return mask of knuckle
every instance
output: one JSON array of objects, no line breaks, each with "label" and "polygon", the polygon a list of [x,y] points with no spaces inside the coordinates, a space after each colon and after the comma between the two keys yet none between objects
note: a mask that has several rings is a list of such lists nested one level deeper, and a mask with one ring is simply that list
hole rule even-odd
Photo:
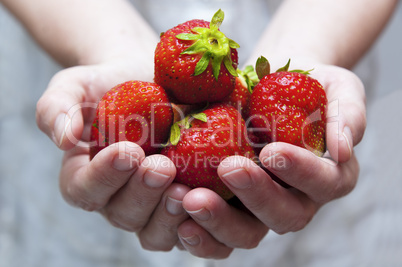
[{"label": "knuckle", "polygon": [[139,225],[135,220],[131,219],[126,216],[123,216],[115,212],[109,211],[107,211],[103,213],[103,214],[110,224],[115,227],[129,232],[137,232],[141,231],[143,225]]},{"label": "knuckle", "polygon": [[310,216],[302,216],[297,220],[295,220],[295,223],[290,227],[288,232],[296,232],[301,230],[304,229],[311,220],[313,218]]},{"label": "knuckle", "polygon": [[177,240],[174,242],[173,243],[169,242],[170,243],[161,242],[161,240],[153,238],[146,238],[142,237],[139,239],[142,248],[149,251],[160,251],[167,252],[172,250],[177,242]]},{"label": "knuckle", "polygon": [[111,173],[99,172],[98,172],[96,176],[94,178],[99,185],[108,188],[115,189],[119,189],[122,185],[122,180],[123,178],[116,174]]},{"label": "knuckle", "polygon": [[253,237],[247,239],[246,243],[244,244],[242,248],[245,249],[251,249],[256,248],[259,244],[261,240],[259,236],[256,235],[252,236]]},{"label": "knuckle", "polygon": [[309,224],[313,217],[315,213],[313,210],[303,210],[299,215],[295,217],[290,219],[285,223],[281,223],[271,228],[271,229],[279,235],[283,235],[288,233],[291,232],[297,232],[303,229]]},{"label": "knuckle", "polygon": [[246,232],[237,239],[243,243],[232,246],[232,245],[229,247],[234,247],[244,249],[251,249],[256,248],[267,233],[268,229],[265,225],[261,225],[261,228],[260,226],[254,227],[255,231],[248,231]]},{"label": "knuckle", "polygon": [[84,185],[80,183],[74,181],[80,180],[76,173],[73,177],[66,182],[61,184],[60,189],[61,187],[61,192],[63,197],[70,205],[81,208],[87,211],[95,211],[100,209],[105,206],[106,202],[104,198],[98,198],[94,197],[91,193],[86,190]]},{"label": "knuckle", "polygon": [[337,181],[335,185],[326,195],[319,203],[326,203],[332,200],[345,196],[351,192],[355,187],[357,182],[357,176],[356,178],[351,176],[352,177],[343,177],[343,179],[337,179]]},{"label": "knuckle", "polygon": [[256,198],[254,199],[248,203],[247,204],[247,208],[251,211],[255,213],[256,212],[260,211],[264,211],[266,207],[267,203],[266,204],[266,199],[262,198]]}]

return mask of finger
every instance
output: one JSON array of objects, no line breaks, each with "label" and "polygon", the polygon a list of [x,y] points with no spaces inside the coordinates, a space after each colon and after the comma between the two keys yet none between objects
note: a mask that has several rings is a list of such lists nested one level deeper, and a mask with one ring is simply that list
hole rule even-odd
[{"label": "finger", "polygon": [[143,248],[148,250],[157,251],[169,251],[179,242],[177,230],[178,226],[188,218],[188,215],[185,211],[182,205],[183,197],[191,190],[186,186],[175,183],[173,183],[164,193],[161,201],[147,224],[138,234],[139,239]]},{"label": "finger", "polygon": [[318,157],[309,151],[286,143],[271,143],[264,147],[260,154],[260,159],[263,165],[287,184],[303,192],[314,201],[318,203],[323,204],[332,200],[346,195],[355,187],[359,172],[359,166],[354,154],[348,163],[337,163],[332,160]]},{"label": "finger", "polygon": [[97,210],[105,206],[109,200],[128,180],[138,167],[145,157],[143,151],[138,145],[128,142],[120,142],[105,148],[94,157],[92,161],[89,161],[88,148],[77,147],[71,150],[66,152],[61,171],[60,178],[60,185],[61,191],[65,199],[71,204],[90,211]]},{"label": "finger", "polygon": [[91,123],[99,100],[107,90],[111,88],[119,82],[124,81],[127,74],[125,71],[116,72],[116,68],[126,68],[123,66],[119,66],[116,61],[114,64],[104,65],[79,66],[66,69],[61,71],[54,76],[50,82],[47,89],[37,104],[36,120],[39,128],[49,136],[55,143],[59,147],[64,150],[68,150],[75,146],[80,145],[84,127],[85,124]]},{"label": "finger", "polygon": [[160,155],[151,155],[143,160],[136,171],[132,175],[126,185],[113,196],[106,207],[100,211],[114,226],[130,231],[138,232],[147,224],[152,214],[159,203],[165,190],[170,186],[176,174],[176,169],[173,163],[167,157]]},{"label": "finger", "polygon": [[321,81],[326,91],[328,101],[327,122],[326,141],[328,149],[332,158],[337,162],[345,162],[352,158],[353,151],[353,147],[361,141],[366,127],[366,118],[365,95],[364,86],[358,77],[348,70],[332,66],[326,66],[315,73],[316,78]]},{"label": "finger", "polygon": [[218,173],[222,180],[232,191],[248,209],[252,213],[269,228],[281,235],[282,234],[291,231],[297,231],[305,227],[318,209],[318,205],[312,201],[304,194],[299,191],[286,189],[272,180],[270,176],[261,168],[252,161],[246,158],[238,156],[231,156],[222,161],[218,168]]},{"label": "finger", "polygon": [[228,257],[232,253],[233,249],[219,242],[199,225],[191,219],[189,219],[181,224],[178,229],[179,236],[181,243],[187,251],[189,251],[192,255],[203,258],[223,259]]},{"label": "finger", "polygon": [[39,128],[50,137],[57,146],[64,150],[70,149],[77,144],[83,131],[84,123],[82,112],[82,104],[85,99],[85,91],[82,84],[80,71],[82,67],[77,67],[61,71],[55,75],[49,84],[48,88],[38,102],[36,112],[36,120]]},{"label": "finger", "polygon": [[183,201],[183,206],[187,212],[193,219],[196,222],[207,231],[219,242],[224,244],[229,247],[236,248],[243,248],[248,249],[255,248],[266,234],[268,230],[268,228],[253,216],[250,215],[230,205],[215,193],[213,191],[203,188],[199,188],[191,191],[186,195]]}]

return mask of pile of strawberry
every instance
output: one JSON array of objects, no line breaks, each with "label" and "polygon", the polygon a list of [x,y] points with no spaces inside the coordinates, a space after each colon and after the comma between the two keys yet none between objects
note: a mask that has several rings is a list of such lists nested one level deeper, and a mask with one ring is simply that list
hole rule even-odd
[{"label": "pile of strawberry", "polygon": [[233,193],[226,187],[217,174],[217,167],[224,158],[234,155],[240,155],[258,162],[258,153],[265,144],[276,141],[287,142],[310,150],[321,156],[325,150],[326,100],[325,91],[318,81],[312,78],[304,71],[288,71],[289,63],[274,73],[270,73],[268,61],[264,57],[258,58],[255,69],[248,65],[243,72],[238,69],[238,44],[224,35],[219,29],[225,15],[220,9],[209,22],[202,20],[190,20],[162,33],[156,48],[154,60],[155,71],[154,82],[130,81],[117,85],[105,94],[98,104],[96,115],[91,131],[91,141],[96,144],[91,146],[90,153],[91,160],[102,148],[119,141],[131,141],[139,144],[147,155],[158,153],[165,155],[173,161],[177,169],[176,182],[185,184],[193,188],[198,187],[210,188],[227,200],[233,197]]}]

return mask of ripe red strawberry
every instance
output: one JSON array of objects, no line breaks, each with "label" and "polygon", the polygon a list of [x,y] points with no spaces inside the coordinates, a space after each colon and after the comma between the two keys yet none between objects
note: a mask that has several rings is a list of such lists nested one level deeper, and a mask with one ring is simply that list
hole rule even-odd
[{"label": "ripe red strawberry", "polygon": [[289,62],[286,66],[274,73],[265,75],[255,87],[251,98],[250,115],[252,118],[251,123],[254,128],[258,128],[257,134],[262,141],[267,143],[277,141],[287,142],[307,149],[318,155],[322,155],[325,150],[325,135],[327,98],[323,86],[315,79],[300,71],[288,72]]},{"label": "ripe red strawberry", "polygon": [[177,170],[175,181],[189,186],[193,188],[200,187],[205,187],[215,191],[223,198],[227,200],[233,197],[233,194],[220,179],[217,173],[217,168],[220,162],[225,158],[232,155],[239,155],[254,159],[255,154],[247,139],[247,132],[244,121],[238,111],[233,106],[222,104],[215,104],[201,113],[194,114],[185,118],[172,126],[171,144],[163,149],[161,153],[167,156],[175,163]]},{"label": "ripe red strawberry", "polygon": [[91,140],[95,144],[91,146],[90,153],[91,160],[101,149],[116,142],[123,141],[129,141],[134,142],[142,147],[146,155],[148,155],[159,152],[162,144],[168,140],[171,125],[173,124],[173,111],[167,95],[163,88],[155,83],[138,81],[128,81],[114,87],[103,96],[98,105],[96,112],[96,116],[91,131]]},{"label": "ripe red strawberry", "polygon": [[238,64],[238,56],[236,48],[240,46],[232,40],[228,39],[219,29],[224,17],[223,11],[219,10],[213,17],[211,22],[200,20],[191,20],[170,29],[161,35],[160,41],[157,45],[155,52],[154,62],[155,69],[154,78],[155,82],[161,85],[181,103],[189,104],[220,101],[231,93],[234,89],[235,79],[237,75],[236,69]]},{"label": "ripe red strawberry", "polygon": [[238,69],[238,77],[236,77],[235,88],[233,92],[222,101],[222,102],[233,106],[239,110],[244,120],[247,120],[249,116],[250,105],[251,95],[254,87],[258,82],[259,80],[256,73],[251,65],[247,67],[242,71]]}]

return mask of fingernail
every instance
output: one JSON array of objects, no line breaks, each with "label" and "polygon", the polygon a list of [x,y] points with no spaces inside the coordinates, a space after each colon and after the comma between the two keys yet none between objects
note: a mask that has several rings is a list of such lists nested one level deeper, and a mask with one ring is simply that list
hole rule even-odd
[{"label": "fingernail", "polygon": [[180,201],[170,197],[167,197],[166,204],[166,209],[170,214],[175,215],[179,215],[184,213],[185,211],[182,205],[182,201]]},{"label": "fingernail", "polygon": [[64,113],[60,114],[59,114],[55,122],[54,132],[53,141],[54,141],[56,145],[61,146],[64,138],[66,136],[66,132],[70,126],[72,121],[68,114]]},{"label": "fingernail", "polygon": [[201,209],[194,211],[190,211],[186,210],[191,216],[196,218],[197,219],[201,221],[207,221],[211,217],[211,213],[206,209],[205,208],[201,208]]},{"label": "fingernail", "polygon": [[280,171],[286,170],[290,168],[292,163],[291,164],[291,160],[283,153],[279,152],[276,152],[262,160],[263,165],[268,168],[271,169],[275,170]]},{"label": "fingernail", "polygon": [[343,131],[342,135],[345,140],[347,144],[350,156],[351,156],[353,152],[352,151],[352,145],[353,139],[351,129],[347,126],[345,126]]},{"label": "fingernail", "polygon": [[226,182],[230,184],[232,187],[240,189],[245,189],[250,187],[252,183],[251,177],[250,176],[248,172],[243,168],[239,168],[229,172],[222,175],[222,178],[224,178]]},{"label": "fingernail", "polygon": [[182,241],[183,240],[186,243],[192,246],[195,246],[199,244],[200,243],[200,239],[199,236],[195,235],[188,237],[180,237]]},{"label": "fingernail", "polygon": [[125,153],[118,153],[113,160],[113,166],[116,170],[121,171],[128,171],[138,166],[138,159],[133,157],[129,154]]},{"label": "fingernail", "polygon": [[169,181],[170,177],[170,176],[154,171],[150,170],[147,170],[144,175],[144,183],[148,186],[153,188],[157,188],[162,187]]}]

